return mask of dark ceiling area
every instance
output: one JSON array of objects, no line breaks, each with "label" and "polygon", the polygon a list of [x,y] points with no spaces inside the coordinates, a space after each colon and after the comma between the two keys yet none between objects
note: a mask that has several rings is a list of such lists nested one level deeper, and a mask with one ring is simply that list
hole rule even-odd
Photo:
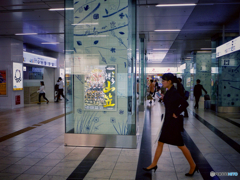
[{"label": "dark ceiling area", "polygon": [[[146,50],[149,56],[148,64],[152,64],[155,66],[162,66],[163,64],[171,66],[178,66],[182,63],[184,59],[190,55],[192,51],[198,51],[202,48],[211,48],[211,39],[214,37],[220,37],[223,32],[223,28],[225,33],[232,33],[239,34],[240,10],[240,0],[137,0],[137,34],[145,34]],[[64,8],[64,0],[0,0],[0,37],[9,37],[23,41],[23,43],[29,44],[53,51],[62,53],[64,49],[64,11],[49,11],[49,8]],[[157,4],[176,4],[195,3],[195,6],[163,7],[156,7]],[[33,31],[39,35],[23,36],[16,36],[15,33],[32,33]],[[178,32],[155,32],[159,30],[172,29],[178,29]],[[59,44],[41,44],[45,42],[59,42]],[[157,49],[165,49],[163,50],[155,50]]]},{"label": "dark ceiling area", "polygon": [[[211,48],[211,39],[215,36],[221,37],[223,32],[223,28],[226,34],[231,33],[239,33],[239,15],[240,3],[236,4],[235,3],[231,4],[229,1],[225,4],[207,5],[196,6],[183,27],[170,49],[176,49],[177,53],[177,60],[186,58],[193,51],[198,51],[202,48]],[[163,62],[163,63],[169,60],[172,56],[167,54]],[[203,2],[199,1],[199,3],[205,3]]]}]

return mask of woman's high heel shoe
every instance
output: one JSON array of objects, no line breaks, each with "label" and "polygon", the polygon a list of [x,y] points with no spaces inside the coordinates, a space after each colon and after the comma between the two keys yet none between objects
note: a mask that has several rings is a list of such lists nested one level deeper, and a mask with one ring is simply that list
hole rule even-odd
[{"label": "woman's high heel shoe", "polygon": [[143,168],[143,170],[148,171],[154,170],[154,172],[157,170],[158,166],[157,165],[155,166],[154,167],[149,169],[145,168]]},{"label": "woman's high heel shoe", "polygon": [[193,176],[196,171],[199,172],[198,167],[196,166],[192,174],[188,173],[185,174],[185,176]]}]

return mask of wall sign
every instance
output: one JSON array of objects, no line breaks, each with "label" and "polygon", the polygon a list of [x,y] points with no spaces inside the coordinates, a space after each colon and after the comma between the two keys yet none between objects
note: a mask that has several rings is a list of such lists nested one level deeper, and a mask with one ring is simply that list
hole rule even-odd
[{"label": "wall sign", "polygon": [[236,51],[240,50],[240,36],[236,38],[216,48],[216,56],[217,58],[231,53]]},{"label": "wall sign", "polygon": [[23,90],[23,64],[21,63],[13,63],[13,90]]},{"label": "wall sign", "polygon": [[43,66],[56,68],[57,66],[57,59],[45,56],[35,54],[27,52],[23,52],[23,59],[24,57],[23,62],[25,64],[32,64],[40,66]]},{"label": "wall sign", "polygon": [[0,70],[0,96],[6,96],[7,94],[7,71],[5,70]]},{"label": "wall sign", "polygon": [[104,111],[108,110],[111,111],[115,111],[117,102],[116,97],[117,93],[116,86],[116,65],[97,65],[99,66],[94,66],[94,67],[90,72],[90,73],[85,76],[85,86],[84,97],[85,101],[84,102],[84,106],[86,110],[95,110],[93,111],[100,110]]}]

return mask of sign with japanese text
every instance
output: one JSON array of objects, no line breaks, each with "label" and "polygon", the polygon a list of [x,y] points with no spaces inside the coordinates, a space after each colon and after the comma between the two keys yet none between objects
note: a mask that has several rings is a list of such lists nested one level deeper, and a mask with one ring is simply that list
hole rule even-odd
[{"label": "sign with japanese text", "polygon": [[45,56],[35,54],[27,52],[23,52],[23,59],[24,57],[23,62],[25,64],[31,64],[41,66],[51,67],[56,68],[57,66],[57,59],[55,58],[53,58]]},{"label": "sign with japanese text", "polygon": [[115,111],[117,102],[116,100],[117,96],[116,83],[116,69],[117,71],[116,65],[97,65],[99,66],[94,66],[94,67],[85,77],[85,84],[84,97],[85,101],[84,102],[84,106],[86,110],[94,110],[94,111],[98,110],[107,111],[107,110],[111,111]]},{"label": "sign with japanese text", "polygon": [[0,96],[6,96],[7,94],[7,78],[6,80],[7,75],[6,70],[0,70]]}]

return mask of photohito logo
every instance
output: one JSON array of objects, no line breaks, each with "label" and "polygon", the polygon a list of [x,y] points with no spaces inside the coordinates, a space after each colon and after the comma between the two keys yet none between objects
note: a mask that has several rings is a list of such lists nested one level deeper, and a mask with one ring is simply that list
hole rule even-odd
[{"label": "photohito logo", "polygon": [[211,177],[214,177],[216,175],[215,172],[211,171],[210,174]]},{"label": "photohito logo", "polygon": [[217,172],[211,171],[210,174],[211,177],[218,176],[238,176],[238,172]]}]

